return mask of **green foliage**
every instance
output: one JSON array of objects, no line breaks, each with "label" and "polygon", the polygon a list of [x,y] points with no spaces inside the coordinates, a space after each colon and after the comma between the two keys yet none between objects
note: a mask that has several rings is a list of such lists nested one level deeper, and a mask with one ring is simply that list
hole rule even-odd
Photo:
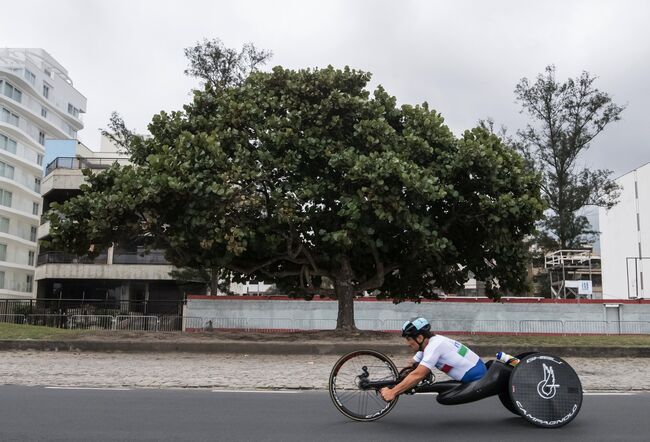
[{"label": "green foliage", "polygon": [[542,174],[542,191],[545,202],[551,211],[542,222],[538,244],[546,250],[555,250],[559,248],[581,248],[585,242],[591,242],[597,233],[591,227],[586,217],[581,214],[582,209],[588,206],[612,207],[617,201],[619,186],[610,179],[611,172],[607,170],[591,170],[585,167],[579,167],[580,155],[589,148],[592,140],[609,124],[619,120],[624,107],[615,104],[609,95],[594,87],[595,78],[585,71],[578,78],[559,83],[555,77],[555,66],[549,66],[532,82],[525,78],[516,86],[515,93],[524,111],[530,115],[533,121],[525,130],[519,132],[519,139],[516,144],[521,150],[530,166]]},{"label": "green foliage", "polygon": [[149,247],[166,249],[167,258],[178,267],[223,268],[241,275],[278,282],[294,294],[334,296],[340,299],[339,326],[351,326],[351,296],[376,289],[381,295],[399,300],[434,296],[433,288],[455,291],[467,280],[468,271],[502,289],[517,289],[525,277],[523,237],[531,233],[544,208],[539,195],[539,177],[527,169],[523,158],[483,128],[468,130],[458,140],[444,124],[442,116],[425,105],[397,107],[395,99],[379,86],[372,95],[365,89],[371,75],[356,70],[332,68],[294,71],[277,67],[270,73],[253,72],[242,85],[218,91],[195,91],[193,101],[180,112],[157,114],[149,126],[152,137],[133,136],[129,145],[133,166],[115,166],[90,178],[81,195],[55,207],[49,216],[53,242],[67,249],[86,252],[92,243],[97,250],[121,238],[143,237]]}]

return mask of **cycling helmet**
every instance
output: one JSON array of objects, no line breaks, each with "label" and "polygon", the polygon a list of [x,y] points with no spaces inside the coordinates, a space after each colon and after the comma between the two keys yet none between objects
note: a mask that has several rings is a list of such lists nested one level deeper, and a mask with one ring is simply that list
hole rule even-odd
[{"label": "cycling helmet", "polygon": [[415,338],[423,332],[427,332],[431,330],[431,326],[427,320],[421,317],[415,319],[407,321],[403,324],[402,329],[402,337],[408,337]]}]

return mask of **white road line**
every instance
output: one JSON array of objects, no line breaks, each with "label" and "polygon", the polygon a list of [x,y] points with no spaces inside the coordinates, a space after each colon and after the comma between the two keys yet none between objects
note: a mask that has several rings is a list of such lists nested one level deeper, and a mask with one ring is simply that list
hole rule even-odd
[{"label": "white road line", "polygon": [[[260,393],[283,394],[296,394],[305,392],[307,390],[239,390],[217,389],[213,389],[212,392],[219,393]],[[308,391],[314,391],[313,389]]]},{"label": "white road line", "polygon": [[65,386],[47,386],[46,389],[70,390],[88,390],[111,391],[130,391],[130,388],[119,388],[97,387],[85,387]]},{"label": "white road line", "polygon": [[643,392],[585,392],[582,394],[586,395],[595,396],[621,396],[638,395],[642,393]]}]

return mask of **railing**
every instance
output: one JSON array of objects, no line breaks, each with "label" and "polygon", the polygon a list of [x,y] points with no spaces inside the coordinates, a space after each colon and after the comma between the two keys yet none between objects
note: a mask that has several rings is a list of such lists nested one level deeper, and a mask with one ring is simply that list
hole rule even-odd
[{"label": "railing", "polygon": [[95,297],[87,299],[69,299],[63,298],[47,299],[43,298],[29,299],[0,299],[0,315],[7,314],[38,315],[51,314],[65,315],[69,317],[75,315],[90,315],[107,314],[113,316],[137,313],[141,315],[172,316],[179,316],[182,312],[183,300],[139,300],[99,299]]},{"label": "railing", "polygon": [[115,252],[113,255],[113,264],[134,264],[157,265],[171,265],[165,258],[164,252],[157,251],[153,251],[149,254],[134,252]]},{"label": "railing", "polygon": [[107,253],[102,253],[93,258],[86,256],[80,256],[70,253],[53,251],[55,252],[47,252],[39,254],[37,261],[37,265],[52,264],[74,263],[79,264],[107,264]]},{"label": "railing", "polygon": [[57,169],[107,169],[116,163],[124,165],[129,164],[128,160],[124,158],[92,158],[70,157],[58,157],[51,162],[46,166],[45,176],[49,175],[52,172]]}]

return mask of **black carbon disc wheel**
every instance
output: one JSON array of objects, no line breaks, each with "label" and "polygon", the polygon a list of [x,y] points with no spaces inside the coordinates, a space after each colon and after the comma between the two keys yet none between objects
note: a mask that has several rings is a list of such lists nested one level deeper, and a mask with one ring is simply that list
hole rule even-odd
[{"label": "black carbon disc wheel", "polygon": [[509,395],[508,391],[502,391],[502,392],[498,394],[499,399],[503,406],[507,409],[514,414],[518,416],[522,416],[521,415],[519,411],[512,401]]},{"label": "black carbon disc wheel", "polygon": [[541,353],[535,353],[522,358],[510,376],[508,393],[513,404],[523,418],[537,426],[545,428],[556,428],[568,424],[577,416],[582,404],[583,392],[579,378],[571,366],[565,361],[558,357]]},{"label": "black carbon disc wheel", "polygon": [[385,355],[379,352],[371,350],[358,350],[341,357],[335,364],[329,378],[329,388],[330,396],[336,408],[347,417],[354,420],[364,422],[377,420],[390,412],[397,403],[397,398],[390,402],[384,401],[377,389],[362,388],[364,380],[372,382],[385,381],[396,381],[398,377],[398,370],[392,361]]}]

